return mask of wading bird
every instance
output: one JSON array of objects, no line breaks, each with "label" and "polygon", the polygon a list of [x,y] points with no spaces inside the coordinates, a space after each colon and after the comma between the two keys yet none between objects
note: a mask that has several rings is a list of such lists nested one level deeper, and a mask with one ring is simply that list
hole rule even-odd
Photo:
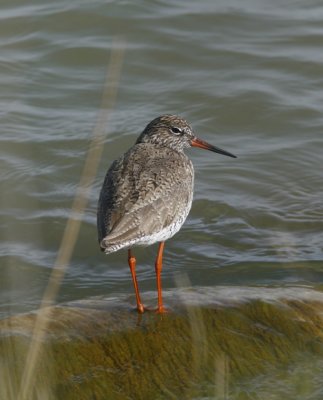
[{"label": "wading bird", "polygon": [[163,115],[150,122],[139,136],[135,144],[124,154],[114,161],[106,174],[99,198],[97,217],[98,237],[101,250],[108,254],[123,249],[128,249],[128,263],[131,271],[135,292],[138,312],[143,313],[145,309],[140,297],[136,275],[136,260],[131,249],[135,246],[147,246],[157,242],[159,243],[155,267],[157,283],[158,299],[157,313],[162,313],[166,311],[163,305],[161,283],[162,259],[165,241],[177,233],[186,219],[191,208],[193,195],[194,171],[192,163],[183,151],[190,147],[197,147],[235,158],[233,154],[212,145],[196,137],[191,127],[183,118],[173,115]]}]

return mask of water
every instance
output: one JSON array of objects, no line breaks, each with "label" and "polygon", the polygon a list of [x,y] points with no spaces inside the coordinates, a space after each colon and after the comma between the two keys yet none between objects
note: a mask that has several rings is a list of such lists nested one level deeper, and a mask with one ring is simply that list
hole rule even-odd
[{"label": "water", "polygon": [[[99,1],[51,1],[9,2],[2,3],[0,30],[1,222],[0,317],[37,308],[57,254],[97,118],[112,42],[116,36],[123,35],[126,41],[125,56],[116,106],[108,130],[103,156],[76,247],[59,294],[59,301],[87,298],[94,295],[124,294],[133,292],[125,251],[106,256],[99,251],[96,234],[96,204],[104,175],[112,160],[130,147],[149,120],[163,113],[175,113],[186,117],[200,137],[237,155],[236,160],[195,149],[188,151],[196,170],[195,200],[189,217],[181,232],[166,244],[163,284],[165,289],[175,287],[176,275],[186,273],[192,285],[288,286],[303,285],[318,288],[323,285],[323,188],[322,184],[323,32],[323,7],[318,0],[302,2],[226,1],[182,2],[165,1],[113,2]],[[139,287],[144,291],[155,288],[154,263],[156,247],[137,250]]]},{"label": "water", "polygon": [[[57,255],[98,115],[111,49],[116,37],[122,35],[127,43],[116,105],[108,126],[103,155],[73,255],[56,301],[88,300],[95,295],[116,298],[134,295],[124,250],[105,257],[98,249],[96,231],[96,206],[99,192],[106,170],[115,158],[130,147],[148,122],[162,113],[175,113],[186,117],[200,137],[237,155],[237,160],[192,148],[188,153],[196,168],[195,200],[189,218],[180,232],[166,244],[163,284],[166,291],[184,281],[194,287],[246,288],[278,288],[303,286],[321,290],[323,286],[323,174],[322,170],[323,120],[323,7],[319,1],[202,1],[102,1],[32,0],[28,2],[3,0],[0,18],[0,106],[1,186],[0,221],[2,238],[0,248],[0,318],[36,309],[40,302]],[[322,386],[318,378],[322,360],[304,354],[288,370],[277,375],[260,376],[229,390],[230,398],[241,398],[240,393],[276,398],[322,398]],[[138,277],[144,300],[155,289],[154,262],[156,246],[134,251],[138,258]]]}]

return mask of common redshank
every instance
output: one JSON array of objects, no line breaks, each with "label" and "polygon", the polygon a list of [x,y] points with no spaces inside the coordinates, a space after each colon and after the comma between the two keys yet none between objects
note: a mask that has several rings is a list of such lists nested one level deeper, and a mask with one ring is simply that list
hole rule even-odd
[{"label": "common redshank", "polygon": [[108,170],[100,193],[97,216],[98,237],[101,250],[108,254],[123,249],[128,249],[128,261],[135,291],[138,312],[143,313],[145,308],[141,300],[136,275],[136,260],[131,248],[135,246],[146,246],[159,242],[155,267],[158,296],[158,303],[157,312],[162,313],[166,311],[163,305],[161,283],[162,260],[165,241],[177,233],[186,219],[191,208],[193,195],[194,171],[192,163],[183,151],[187,148],[194,146],[231,157],[236,158],[233,154],[214,146],[196,137],[191,127],[183,118],[173,115],[162,115],[149,123],[140,135],[134,145],[124,154],[114,161]]}]

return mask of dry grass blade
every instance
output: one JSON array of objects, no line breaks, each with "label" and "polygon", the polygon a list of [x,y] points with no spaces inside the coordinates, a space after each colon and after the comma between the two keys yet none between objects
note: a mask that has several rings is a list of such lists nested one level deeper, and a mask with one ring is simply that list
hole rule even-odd
[{"label": "dry grass blade", "polygon": [[114,105],[116,98],[125,45],[124,41],[120,39],[116,39],[113,44],[106,79],[102,100],[97,122],[92,135],[90,146],[78,188],[72,207],[70,216],[67,222],[56,261],[49,279],[36,320],[21,382],[19,400],[30,400],[32,397],[32,390],[35,378],[35,368],[41,354],[41,347],[45,332],[49,319],[50,308],[45,306],[51,305],[55,299],[66,270],[71,258],[79,232],[83,214],[87,204],[91,188],[96,175],[98,166],[102,153],[104,140],[106,135],[106,127]]}]

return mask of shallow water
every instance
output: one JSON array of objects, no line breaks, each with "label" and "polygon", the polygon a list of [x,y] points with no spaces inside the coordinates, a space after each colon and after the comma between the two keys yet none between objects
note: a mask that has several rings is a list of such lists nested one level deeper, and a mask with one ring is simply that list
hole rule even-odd
[{"label": "shallow water", "polygon": [[[99,252],[96,235],[96,207],[99,190],[107,168],[115,157],[130,147],[146,124],[161,113],[175,113],[186,117],[200,137],[237,155],[235,160],[195,149],[188,151],[196,170],[195,200],[189,218],[179,234],[167,242],[163,278],[164,288],[175,287],[175,276],[185,273],[192,285],[218,285],[273,286],[304,285],[318,288],[323,284],[322,122],[323,90],[323,8],[319,1],[285,3],[250,1],[193,2],[147,1],[132,2],[78,1],[55,1],[5,2],[1,15],[0,34],[1,91],[0,95],[1,147],[1,222],[0,316],[34,309],[38,306],[57,253],[97,118],[112,42],[117,35],[124,35],[126,46],[117,103],[110,121],[103,156],[76,247],[59,295],[59,301],[86,298],[95,295],[113,295],[133,293],[124,251],[107,256]],[[142,290],[152,290],[155,285],[153,262],[156,248],[138,249],[138,278]]]}]

